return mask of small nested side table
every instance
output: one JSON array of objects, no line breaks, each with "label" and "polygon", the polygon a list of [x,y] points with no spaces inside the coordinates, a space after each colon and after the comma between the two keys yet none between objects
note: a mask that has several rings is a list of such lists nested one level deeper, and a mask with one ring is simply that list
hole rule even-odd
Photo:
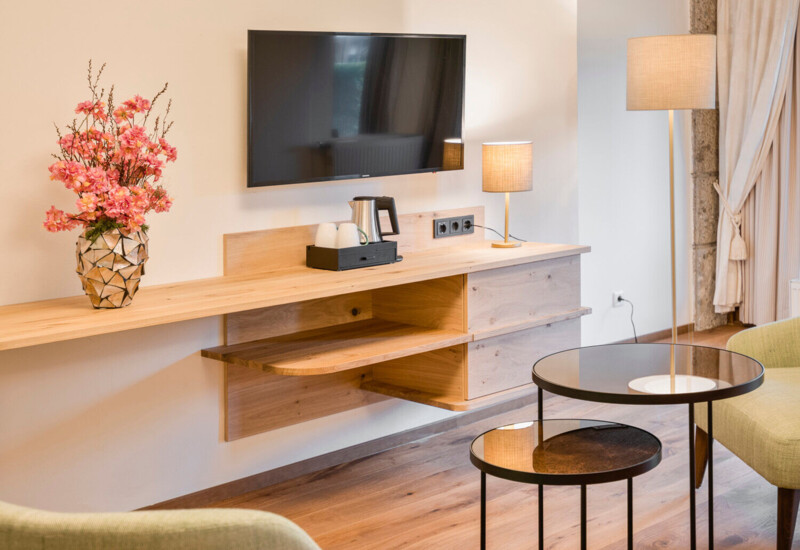
[{"label": "small nested side table", "polygon": [[644,343],[640,344],[614,344],[584,347],[558,352],[540,359],[533,365],[532,378],[538,387],[539,421],[543,416],[543,390],[572,398],[605,403],[630,404],[688,404],[689,446],[689,469],[690,549],[695,550],[697,546],[694,403],[707,402],[708,455],[708,550],[714,549],[713,401],[741,395],[754,390],[763,383],[764,367],[755,359],[725,350],[685,344]]},{"label": "small nested side table", "polygon": [[585,550],[587,541],[586,486],[627,479],[627,515],[628,548],[633,549],[633,477],[654,469],[661,462],[661,442],[653,435],[641,429],[618,423],[580,419],[547,419],[504,426],[487,431],[473,440],[470,450],[470,460],[481,472],[481,549],[486,549],[486,474],[514,481],[539,485],[539,549],[543,550],[543,485],[579,485],[581,489],[581,549]]}]

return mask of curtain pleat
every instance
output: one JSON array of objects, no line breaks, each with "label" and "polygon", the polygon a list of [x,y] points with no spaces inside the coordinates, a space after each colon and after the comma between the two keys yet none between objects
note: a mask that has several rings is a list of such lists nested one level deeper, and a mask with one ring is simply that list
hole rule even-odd
[{"label": "curtain pleat", "polygon": [[740,319],[745,323],[758,325],[789,317],[791,304],[790,280],[797,277],[800,272],[800,178],[798,158],[800,143],[800,128],[797,123],[800,92],[800,57],[796,38],[792,74],[789,79],[777,129],[762,169],[742,211],[743,236],[750,252],[743,266],[743,298],[740,310]]}]

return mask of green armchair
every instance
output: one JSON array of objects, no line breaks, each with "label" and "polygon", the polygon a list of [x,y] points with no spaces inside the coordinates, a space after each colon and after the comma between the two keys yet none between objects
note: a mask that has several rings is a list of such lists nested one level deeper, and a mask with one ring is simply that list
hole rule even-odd
[{"label": "green armchair", "polygon": [[116,513],[56,513],[25,508],[0,502],[0,548],[7,550],[190,550],[319,550],[317,544],[299,527],[287,519],[267,512],[232,509],[210,509]]},{"label": "green armchair", "polygon": [[[764,384],[753,392],[733,398],[713,403],[714,438],[736,455],[778,489],[777,548],[783,550],[791,549],[800,499],[800,317],[745,330],[731,337],[727,345],[728,350],[755,358],[765,366]],[[696,431],[696,457],[697,487],[701,484],[704,476],[708,450],[707,417],[706,404],[698,404],[695,409]]]}]

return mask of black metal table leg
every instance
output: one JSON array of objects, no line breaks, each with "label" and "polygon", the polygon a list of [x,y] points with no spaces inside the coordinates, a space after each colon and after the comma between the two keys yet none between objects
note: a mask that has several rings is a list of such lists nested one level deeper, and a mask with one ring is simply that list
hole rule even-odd
[{"label": "black metal table leg", "polygon": [[[543,485],[539,483],[538,488],[538,538],[539,550],[544,550],[544,539],[543,526],[544,522],[543,503]],[[539,386],[537,394],[537,403],[539,427],[540,432],[543,428],[542,424],[543,418],[543,390]],[[540,434],[540,439],[542,438],[541,433]]]},{"label": "black metal table leg", "polygon": [[713,475],[713,428],[712,403],[710,400],[707,404],[708,452],[708,462],[707,466],[708,470],[708,533],[709,540],[708,545],[709,550],[713,550],[714,546],[714,517],[713,500],[714,496]]},{"label": "black metal table leg", "polygon": [[696,483],[695,478],[695,441],[694,437],[695,433],[694,418],[694,404],[690,403],[689,405],[689,459],[690,481],[690,546],[691,550],[696,550],[696,516],[695,487]]},{"label": "black metal table leg", "polygon": [[481,516],[480,539],[480,546],[481,550],[486,550],[486,473],[481,470]]},{"label": "black metal table leg", "polygon": [[538,534],[539,550],[544,550],[544,539],[543,526],[544,522],[543,503],[543,485],[539,484],[538,487]]},{"label": "black metal table leg", "polygon": [[543,419],[543,391],[540,387],[539,389],[538,387],[537,409],[538,407],[538,419],[540,423]]},{"label": "black metal table leg", "polygon": [[627,483],[627,523],[628,545],[628,550],[633,550],[633,478],[628,478]]},{"label": "black metal table leg", "polygon": [[581,495],[581,550],[586,550],[587,546],[587,513],[586,490],[586,485],[580,485]]}]

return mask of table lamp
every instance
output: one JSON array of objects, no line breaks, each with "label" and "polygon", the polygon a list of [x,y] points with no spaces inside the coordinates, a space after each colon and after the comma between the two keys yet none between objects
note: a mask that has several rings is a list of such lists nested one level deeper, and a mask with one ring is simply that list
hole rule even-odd
[{"label": "table lamp", "polygon": [[492,247],[501,248],[511,248],[520,246],[521,242],[509,241],[509,197],[511,192],[528,191],[532,190],[532,141],[520,141],[518,142],[500,142],[484,143],[482,147],[482,163],[483,169],[482,186],[483,192],[505,193],[505,236],[503,242],[492,242]]},{"label": "table lamp", "polygon": [[[673,138],[674,110],[693,109],[714,109],[716,105],[716,36],[700,34],[632,38],[628,40],[627,57],[627,110],[667,110],[669,126],[669,163],[672,317],[672,344],[677,343],[677,315],[675,239],[674,153]],[[676,381],[673,356],[671,374],[668,379],[650,386],[649,393],[671,393],[676,391],[676,384],[681,386],[680,391],[703,391],[711,381],[697,377],[680,375]]]}]

